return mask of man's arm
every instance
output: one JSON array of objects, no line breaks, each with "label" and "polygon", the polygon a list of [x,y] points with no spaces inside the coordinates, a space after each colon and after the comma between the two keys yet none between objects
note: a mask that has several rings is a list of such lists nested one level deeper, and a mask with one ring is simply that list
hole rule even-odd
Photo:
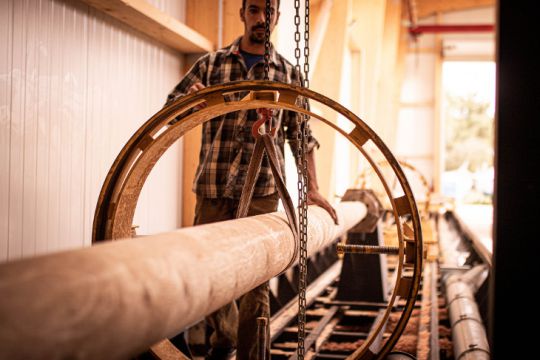
[{"label": "man's arm", "polygon": [[[205,76],[208,66],[207,62],[208,60],[208,55],[205,55],[196,61],[195,63],[182,79],[169,94],[164,107],[169,105],[178,99],[204,88],[206,86],[201,82],[207,77]],[[198,105],[186,113],[179,115],[168,124],[172,125],[191,113],[200,109],[203,105]]]},{"label": "man's arm", "polygon": [[175,87],[172,92],[168,94],[167,100],[165,105],[168,105],[178,99],[184,96],[199,90],[205,87],[204,81],[206,78],[206,72],[208,68],[208,55],[205,55],[196,61],[195,63],[182,79]]},{"label": "man's arm", "polygon": [[[328,212],[336,224],[338,224],[338,220],[336,211],[324,197],[320,194],[317,180],[314,153],[314,149],[319,147],[319,143],[317,141],[312,135],[308,122],[305,123],[307,136],[306,140],[307,144],[306,156],[308,184],[307,193],[307,201],[308,205],[318,205]],[[292,152],[295,157],[295,161],[297,161],[298,149],[298,132],[302,131],[298,125],[298,116],[302,116],[300,114],[290,111],[284,111],[284,123],[286,127],[285,137],[289,143]],[[305,105],[309,110],[309,105],[306,101]]]},{"label": "man's arm", "polygon": [[335,210],[329,202],[320,194],[317,180],[316,171],[315,161],[314,156],[314,150],[312,150],[306,154],[308,178],[307,199],[308,205],[317,205],[321,207],[327,211],[330,215],[334,221],[337,226],[338,220],[337,214]]}]

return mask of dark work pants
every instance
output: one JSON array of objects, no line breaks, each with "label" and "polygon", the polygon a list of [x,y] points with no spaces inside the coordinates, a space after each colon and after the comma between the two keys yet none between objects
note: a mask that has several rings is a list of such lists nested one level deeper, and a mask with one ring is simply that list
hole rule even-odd
[{"label": "dark work pants", "polygon": [[[256,317],[270,317],[269,292],[269,283],[264,283],[238,298],[239,307],[233,302],[224,306],[205,318],[206,322],[215,330],[210,338],[210,343],[213,348],[237,347],[236,359],[241,360],[249,360],[256,359],[257,341],[257,330]],[[197,196],[194,225],[198,225],[227,220],[234,219],[239,201],[226,198],[210,199]],[[277,211],[279,199],[277,193],[263,197],[253,197],[249,208],[248,217]],[[267,344],[267,359],[270,359],[269,344]]]}]

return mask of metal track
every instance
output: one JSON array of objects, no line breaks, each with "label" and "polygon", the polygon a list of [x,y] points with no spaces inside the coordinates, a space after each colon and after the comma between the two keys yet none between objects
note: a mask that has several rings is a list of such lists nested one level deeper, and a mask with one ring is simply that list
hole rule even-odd
[{"label": "metal track", "polygon": [[[306,359],[346,359],[372,331],[388,303],[360,301],[339,301],[335,299],[339,282],[338,276],[340,264],[339,260],[310,285],[309,303],[307,311],[306,334]],[[450,324],[441,282],[439,263],[435,256],[425,264],[421,285],[413,313],[404,332],[392,350],[403,359],[409,358],[421,360],[448,360],[453,359]],[[271,352],[273,360],[296,359],[294,352],[294,342],[296,337],[295,322],[295,309],[292,305],[274,316],[271,323],[272,333]],[[380,343],[374,342],[371,347],[375,353],[379,345],[395,329],[394,316],[402,311],[404,302],[400,299],[394,307],[384,331],[380,333]],[[389,268],[389,281],[392,281],[395,259],[396,255],[388,255]],[[435,219],[430,222],[434,237],[438,237]],[[433,246],[438,248],[438,239],[429,239]]]}]

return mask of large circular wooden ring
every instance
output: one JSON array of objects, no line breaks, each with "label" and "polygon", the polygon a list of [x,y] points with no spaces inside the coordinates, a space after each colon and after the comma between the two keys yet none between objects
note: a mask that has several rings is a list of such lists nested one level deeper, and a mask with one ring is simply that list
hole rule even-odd
[{"label": "large circular wooden ring", "polygon": [[[399,261],[397,269],[396,283],[385,312],[366,341],[347,359],[381,359],[392,349],[402,332],[411,314],[419,288],[422,266],[422,236],[420,219],[412,191],[398,162],[380,138],[356,115],[338,103],[322,95],[307,89],[286,84],[266,81],[240,81],[209,87],[181,98],[161,110],[145,123],[130,139],[121,151],[110,169],[99,196],[93,224],[93,242],[131,237],[132,222],[140,193],[146,180],[154,165],[171,145],[192,128],[218,116],[234,111],[261,108],[286,109],[318,119],[335,129],[353,143],[368,161],[383,183],[395,217],[399,242]],[[350,131],[343,130],[335,124],[300,106],[302,97],[330,108],[339,113],[352,122],[354,128]],[[402,188],[403,197],[394,198],[376,162],[370,156],[375,148],[389,163]],[[399,297],[407,299],[400,318],[391,336],[381,346],[376,346],[375,339],[383,330],[392,308]],[[412,228],[404,223],[403,218],[412,219]],[[242,96],[228,96],[235,93]],[[176,118],[177,122],[171,123]]]},{"label": "large circular wooden ring", "polygon": [[[422,209],[420,209],[420,213],[423,217],[428,218],[431,204],[431,199],[432,191],[429,183],[427,179],[416,167],[402,159],[399,159],[398,162],[401,167],[410,170],[413,175],[420,181],[424,195],[424,205]],[[359,175],[356,180],[354,187],[362,189],[369,188],[374,189],[369,186],[368,177],[373,175],[374,169],[370,167],[364,169]],[[386,159],[382,161],[378,161],[377,164],[379,168],[383,168],[391,166]],[[377,191],[375,192],[378,196]]]}]

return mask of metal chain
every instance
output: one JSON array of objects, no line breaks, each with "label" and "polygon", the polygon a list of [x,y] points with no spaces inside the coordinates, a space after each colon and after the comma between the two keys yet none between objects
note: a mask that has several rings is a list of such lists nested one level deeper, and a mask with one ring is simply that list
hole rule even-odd
[{"label": "metal chain", "polygon": [[[298,291],[298,304],[299,308],[297,321],[298,331],[298,338],[297,359],[304,359],[305,349],[304,343],[305,337],[305,324],[306,318],[305,313],[306,309],[305,298],[305,292],[307,272],[303,245],[305,241],[303,234],[305,233],[303,218],[304,214],[303,210],[305,201],[304,192],[304,186],[303,147],[302,142],[304,141],[303,136],[302,123],[303,117],[298,113],[297,120],[297,143],[296,156],[298,180],[297,186],[298,188],[298,209],[299,227],[298,240],[300,244],[299,260],[298,264],[299,268]],[[302,74],[300,63],[301,52],[300,49],[300,0],[294,0],[295,12],[294,23],[296,27],[295,34],[295,56],[296,62],[295,69],[298,75]]]},{"label": "metal chain", "polygon": [[296,42],[295,55],[296,63],[295,68],[299,75],[300,73],[301,75],[300,59],[301,55],[300,44],[301,37],[300,32],[300,0],[295,0],[295,11],[296,11],[294,19],[294,23],[296,27],[295,34],[295,44]]},{"label": "metal chain", "polygon": [[305,87],[309,89],[309,73],[310,69],[309,62],[310,49],[309,45],[310,31],[310,23],[309,19],[310,13],[310,7],[309,0],[305,0],[305,17],[304,48],[304,67]]},{"label": "metal chain", "polygon": [[271,10],[271,0],[266,0],[265,11],[265,42],[264,65],[264,80],[269,80],[269,74],[270,66],[269,68],[270,54],[270,32]]},{"label": "metal chain", "polygon": [[[305,355],[305,333],[306,311],[307,265],[307,228],[308,224],[307,211],[307,200],[308,176],[306,155],[307,151],[307,123],[308,117],[300,114],[297,118],[297,124],[298,128],[297,137],[298,201],[299,223],[299,270],[298,299],[299,303],[298,320],[298,341],[297,358],[303,360]],[[309,0],[305,0],[304,63],[304,87],[309,87]],[[296,63],[295,68],[298,74],[301,75],[300,58],[301,54],[300,47],[300,0],[295,0],[295,26],[296,24],[295,39],[296,44],[295,53]],[[304,106],[308,106],[307,102],[304,98]]]}]

